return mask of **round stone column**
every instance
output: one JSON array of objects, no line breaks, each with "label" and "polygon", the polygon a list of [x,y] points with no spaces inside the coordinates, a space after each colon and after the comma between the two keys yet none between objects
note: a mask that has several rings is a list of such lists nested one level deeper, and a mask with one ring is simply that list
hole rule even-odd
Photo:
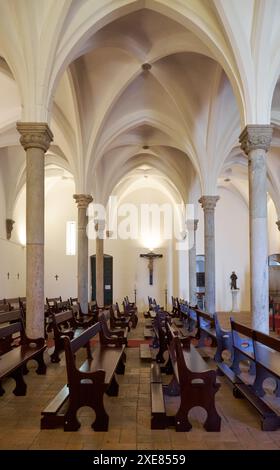
[{"label": "round stone column", "polygon": [[78,270],[77,274],[78,284],[78,297],[80,304],[83,315],[88,313],[88,244],[87,227],[88,221],[87,210],[88,206],[93,200],[92,196],[87,194],[74,194],[73,197],[77,203],[78,211],[78,255],[77,260]]},{"label": "round stone column", "polygon": [[267,334],[269,331],[269,296],[268,273],[268,245],[267,222],[267,180],[266,153],[269,148],[272,137],[272,126],[268,125],[247,125],[239,137],[242,149],[248,156],[249,198],[250,243],[251,292],[252,327]]},{"label": "round stone column", "polygon": [[205,262],[205,308],[208,313],[212,314],[216,312],[215,297],[215,216],[214,218],[216,204],[219,199],[219,196],[202,196],[199,200],[204,211],[204,240]]},{"label": "round stone column", "polygon": [[189,250],[189,302],[190,306],[196,306],[197,304],[196,285],[197,287],[196,272],[196,232],[198,224],[198,218],[193,220],[188,220],[187,223],[188,234]]},{"label": "round stone column", "polygon": [[44,156],[49,147],[50,143],[53,139],[53,135],[47,123],[17,122],[17,130],[21,135],[20,142],[26,152],[26,298],[26,323],[27,335],[32,338],[44,337]]},{"label": "round stone column", "polygon": [[100,220],[96,222],[95,228],[97,232],[96,243],[96,299],[98,306],[104,306],[104,247],[105,225],[105,220]]}]

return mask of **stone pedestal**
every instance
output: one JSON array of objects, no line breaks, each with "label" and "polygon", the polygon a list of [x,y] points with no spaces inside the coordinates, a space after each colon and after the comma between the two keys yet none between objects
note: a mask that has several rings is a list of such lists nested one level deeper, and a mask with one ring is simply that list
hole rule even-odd
[{"label": "stone pedestal", "polygon": [[78,297],[81,307],[82,313],[87,314],[88,312],[88,248],[87,225],[88,221],[87,212],[88,205],[92,202],[93,199],[91,195],[83,194],[75,194],[73,197],[77,203],[78,209],[78,261],[77,259],[78,265],[77,273],[78,281]]},{"label": "stone pedestal", "polygon": [[216,310],[215,301],[215,220],[214,215],[216,204],[219,199],[219,196],[203,196],[198,200],[201,204],[204,211],[204,239],[205,261],[205,308],[208,313],[214,314]]},{"label": "stone pedestal", "polygon": [[232,299],[232,307],[231,312],[239,312],[238,299],[239,289],[231,289]]},{"label": "stone pedestal", "polygon": [[251,297],[252,325],[254,329],[267,333],[269,332],[269,297],[268,274],[268,247],[267,224],[267,180],[266,153],[269,148],[272,137],[272,126],[268,125],[248,125],[243,131],[240,136],[241,147],[248,156],[249,196],[250,239],[250,257],[251,279]]},{"label": "stone pedestal", "polygon": [[53,135],[47,123],[17,122],[17,130],[21,135],[20,142],[26,152],[26,295],[27,299],[26,304],[26,323],[27,335],[32,338],[44,337],[44,156],[49,147],[50,143],[53,139]]}]

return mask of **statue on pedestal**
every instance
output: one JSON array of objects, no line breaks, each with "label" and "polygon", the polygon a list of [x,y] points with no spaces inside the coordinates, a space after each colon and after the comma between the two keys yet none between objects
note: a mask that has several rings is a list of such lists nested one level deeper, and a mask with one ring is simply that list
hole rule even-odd
[{"label": "statue on pedestal", "polygon": [[231,281],[231,290],[238,290],[237,285],[237,280],[238,278],[235,272],[236,271],[233,271],[230,277]]}]

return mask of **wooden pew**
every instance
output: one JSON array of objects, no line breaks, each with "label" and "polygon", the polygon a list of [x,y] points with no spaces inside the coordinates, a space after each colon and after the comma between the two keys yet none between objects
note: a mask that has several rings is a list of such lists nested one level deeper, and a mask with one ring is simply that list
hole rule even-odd
[{"label": "wooden pew", "polygon": [[192,308],[196,312],[197,318],[197,330],[196,337],[199,341],[197,346],[202,347],[206,346],[206,341],[211,339],[211,346],[215,347],[217,346],[217,342],[215,324],[215,320],[213,315],[196,308]]},{"label": "wooden pew", "polygon": [[46,297],[46,303],[48,308],[49,314],[57,312],[56,307],[57,302],[62,302],[62,299],[60,295],[59,297],[51,298]]},{"label": "wooden pew", "polygon": [[11,310],[10,305],[5,303],[1,303],[0,306],[0,313],[7,312]]},{"label": "wooden pew", "polygon": [[255,355],[256,371],[256,378],[252,388],[258,396],[263,397],[265,394],[263,387],[263,381],[269,377],[274,379],[276,383],[275,396],[280,398],[280,340],[258,331],[254,330],[253,335],[253,339]]},{"label": "wooden pew", "polygon": [[113,304],[109,308],[110,322],[110,326],[112,329],[119,328],[128,328],[128,331],[130,331],[130,318],[123,316],[118,316],[116,317]]},{"label": "wooden pew", "polygon": [[108,326],[107,322],[108,322],[109,318],[109,314],[108,310],[103,312],[99,314],[99,319],[101,326],[99,334],[100,336],[100,340],[103,345],[112,345],[121,346],[123,343],[126,347],[127,345],[128,327],[124,328],[125,329],[116,328],[111,330]]},{"label": "wooden pew", "polygon": [[[178,395],[180,398],[180,406],[175,416],[166,416],[165,422],[167,426],[174,425],[177,431],[183,432],[189,431],[192,427],[188,419],[188,413],[190,409],[196,406],[202,406],[207,412],[207,418],[204,424],[205,431],[220,431],[221,419],[216,410],[215,403],[215,395],[221,385],[216,380],[216,371],[208,369],[207,365],[193,345],[190,338],[184,338],[183,345],[177,331],[167,322],[168,342],[168,348],[173,371],[173,378],[164,391],[168,395]],[[153,429],[156,429],[158,416],[152,408],[152,423]],[[159,429],[164,428],[164,418],[162,410],[159,417]],[[162,409],[162,403],[158,402],[158,407]],[[155,403],[155,397],[152,396],[152,404]]]},{"label": "wooden pew", "polygon": [[148,300],[149,306],[148,310],[144,315],[145,318],[155,318],[156,314],[155,309],[157,306],[156,300],[148,296]]},{"label": "wooden pew", "polygon": [[[254,407],[259,414],[261,419],[261,429],[265,431],[273,431],[278,429],[280,425],[280,418],[279,413],[269,401],[261,399],[264,395],[263,382],[265,378],[271,377],[277,380],[276,396],[279,396],[280,384],[280,341],[276,339],[238,323],[231,319],[233,358],[232,364],[229,366],[224,363],[218,363],[218,367],[230,381],[233,385],[233,393],[236,398],[246,398],[249,403]],[[249,376],[241,372],[240,365],[240,361],[247,361]],[[250,375],[253,376],[250,380]]]},{"label": "wooden pew", "polygon": [[168,422],[165,405],[164,398],[162,378],[161,371],[159,365],[152,363],[151,366],[150,378],[151,396],[151,429],[166,429]]},{"label": "wooden pew", "polygon": [[129,301],[129,297],[127,296],[124,297],[124,302],[127,307],[130,308],[137,310],[137,306],[136,306],[135,302],[131,302]]},{"label": "wooden pew", "polygon": [[[124,374],[125,368],[124,362],[125,358],[124,350],[126,345],[108,347],[99,343],[90,351],[90,341],[100,332],[101,326],[100,321],[94,325],[83,331],[80,336],[71,340],[65,336],[64,341],[66,360],[68,386],[64,386],[49,404],[42,413],[41,424],[41,429],[50,429],[63,425],[65,431],[76,431],[81,427],[76,415],[78,409],[83,406],[89,406],[95,411],[96,417],[92,427],[95,431],[108,431],[109,417],[104,407],[103,400],[104,392],[111,396],[117,396],[119,387],[116,379],[115,374]],[[76,354],[80,348],[86,348],[87,352],[87,359],[79,368],[76,362]]]},{"label": "wooden pew", "polygon": [[[22,312],[24,320],[26,320],[26,297],[19,297],[19,306]],[[46,306],[45,308],[45,313],[46,311]]]},{"label": "wooden pew", "polygon": [[137,311],[137,307],[131,307],[127,301],[125,302],[123,302],[123,312],[120,311],[119,306],[117,301],[116,304],[116,308],[117,314],[119,318],[129,318],[130,323],[133,328],[136,328],[138,321]]},{"label": "wooden pew", "polygon": [[179,316],[180,314],[180,308],[178,298],[176,298],[173,296],[171,296],[172,307],[172,311],[171,313],[175,316]]},{"label": "wooden pew", "polygon": [[54,350],[50,357],[52,363],[56,363],[60,362],[59,353],[64,349],[64,345],[63,336],[67,336],[71,339],[80,335],[85,327],[89,327],[83,323],[79,322],[75,317],[72,310],[68,310],[57,313],[51,313],[52,322],[52,326],[54,335]]},{"label": "wooden pew", "polygon": [[13,310],[13,309],[18,310],[20,309],[19,297],[15,297],[17,298],[7,298],[5,299],[6,303],[10,305],[10,309]]},{"label": "wooden pew", "polygon": [[[9,311],[0,313],[0,327],[18,322],[22,322],[23,324],[23,319],[21,310],[11,310],[13,311]],[[1,355],[10,350],[17,345],[17,341],[19,340],[20,336],[19,334],[19,336],[15,338],[14,333],[13,335],[9,335],[0,339],[0,355]]]},{"label": "wooden pew", "polygon": [[3,353],[1,356],[0,365],[0,396],[2,396],[5,392],[1,384],[2,380],[8,377],[12,377],[16,382],[16,386],[13,392],[16,396],[25,396],[27,387],[22,376],[26,369],[27,362],[32,359],[36,361],[38,365],[36,372],[41,375],[46,373],[46,366],[44,362],[43,356],[46,346],[44,338],[35,339],[31,339],[26,336],[22,321],[17,321],[16,323],[12,323],[6,326],[2,326],[0,329],[0,340],[4,338],[11,337],[16,334],[20,334],[20,344]]},{"label": "wooden pew", "polygon": [[74,315],[78,321],[82,323],[86,326],[90,326],[97,322],[98,318],[99,310],[96,303],[92,301],[88,303],[88,311],[87,313],[83,313],[78,298],[74,298],[70,297],[69,302]]},{"label": "wooden pew", "polygon": [[221,365],[221,370],[223,367],[223,363],[224,361],[223,354],[226,350],[230,355],[231,361],[232,363],[234,352],[233,353],[232,338],[232,334],[231,330],[226,330],[221,328],[220,323],[219,323],[217,314],[216,313],[213,315],[216,333],[217,348],[214,359],[217,363]]}]

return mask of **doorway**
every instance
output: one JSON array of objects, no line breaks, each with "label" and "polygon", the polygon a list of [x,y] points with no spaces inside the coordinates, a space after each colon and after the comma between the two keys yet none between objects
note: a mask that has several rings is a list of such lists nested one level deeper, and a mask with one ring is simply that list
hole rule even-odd
[{"label": "doorway", "polygon": [[[113,303],[113,256],[104,254],[104,305],[109,305]],[[96,300],[96,255],[91,255],[91,278],[92,282],[91,284],[92,288],[92,292],[91,296],[92,300]]]}]

